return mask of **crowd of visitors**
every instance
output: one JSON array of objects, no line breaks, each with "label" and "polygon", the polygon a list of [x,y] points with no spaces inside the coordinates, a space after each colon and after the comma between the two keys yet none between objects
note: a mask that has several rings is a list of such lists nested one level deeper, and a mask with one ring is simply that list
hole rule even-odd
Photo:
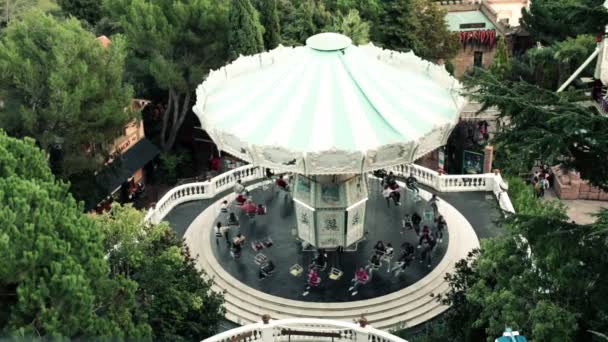
[{"label": "crowd of visitors", "polygon": [[[377,241],[367,264],[356,268],[348,290],[350,296],[356,296],[361,288],[372,280],[374,273],[382,268],[383,263],[386,263],[386,272],[396,276],[406,271],[411,265],[411,261],[418,259],[420,263],[425,263],[430,269],[432,262],[432,257],[437,245],[443,242],[443,234],[448,224],[439,211],[439,198],[433,194],[427,205],[432,209],[432,219],[430,211],[420,212],[416,210],[403,216],[400,231],[404,236],[412,232],[416,234],[416,242],[405,241],[400,244],[400,249],[398,253],[393,246],[394,241]],[[256,204],[251,194],[239,179],[233,188],[235,195],[233,203],[225,200],[220,204],[221,221],[215,226],[216,243],[219,247],[220,240],[225,240],[231,255],[235,260],[240,258],[245,239],[239,227],[239,221],[235,209],[240,209],[244,216],[251,219],[258,215],[263,215],[267,213],[267,208],[261,204]],[[304,273],[305,281],[303,296],[308,295],[312,289],[319,288],[322,278],[321,273],[328,272],[328,256],[325,250],[320,248]],[[401,189],[393,172],[383,172],[381,176],[382,194],[390,208],[392,204],[401,206]],[[277,268],[275,262],[267,259],[260,263],[257,259],[259,253],[256,257],[256,262],[259,266],[259,279],[263,280],[270,276]],[[289,184],[282,175],[276,176],[267,169],[266,175],[278,189],[289,192]],[[405,181],[406,187],[411,194],[415,196],[414,201],[419,202],[419,190],[416,178],[411,174]],[[231,231],[237,234],[231,239]],[[337,271],[333,267],[329,275]],[[398,257],[393,261],[397,253]]]},{"label": "crowd of visitors", "polygon": [[550,188],[552,180],[552,175],[547,165],[543,165],[541,169],[537,170],[534,172],[531,180],[531,184],[534,190],[535,195],[540,198],[544,197],[546,190]]}]

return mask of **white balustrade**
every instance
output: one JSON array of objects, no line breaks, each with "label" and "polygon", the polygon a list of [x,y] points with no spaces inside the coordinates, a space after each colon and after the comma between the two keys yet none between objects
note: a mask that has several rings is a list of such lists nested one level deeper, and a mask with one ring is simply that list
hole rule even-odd
[{"label": "white balustrade", "polygon": [[309,318],[293,318],[295,319],[273,320],[251,324],[232,329],[203,340],[205,342],[256,341],[263,342],[286,341],[342,341],[365,342],[371,341],[378,342],[407,342],[407,341],[384,331],[376,329],[371,326],[339,321]]},{"label": "white balustrade", "polygon": [[[412,175],[417,179],[419,183],[430,187],[440,192],[490,191],[494,193],[503,211],[513,213],[514,210],[506,191],[508,187],[500,175],[492,173],[471,175],[445,175],[418,165],[411,164],[394,166],[388,169],[397,175],[405,177]],[[232,189],[237,180],[248,182],[264,178],[265,176],[264,168],[251,165],[246,165],[217,176],[208,181],[185,184],[173,188],[158,201],[155,207],[149,210],[145,218],[146,222],[159,223],[173,208],[182,203],[195,200],[214,198],[219,193]]]}]

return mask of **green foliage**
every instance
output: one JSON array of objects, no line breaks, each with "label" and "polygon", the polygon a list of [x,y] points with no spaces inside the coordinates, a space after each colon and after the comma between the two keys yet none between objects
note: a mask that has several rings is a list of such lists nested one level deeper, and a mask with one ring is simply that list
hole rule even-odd
[{"label": "green foliage", "polygon": [[436,2],[427,0],[414,0],[414,11],[413,16],[409,19],[414,27],[414,34],[415,40],[412,45],[415,53],[421,58],[435,61],[440,59],[447,60],[455,57],[461,48],[461,44],[460,39],[457,33],[449,31],[445,19],[448,11]]},{"label": "green foliage", "polygon": [[43,152],[35,147],[32,140],[19,141],[0,132],[0,204],[0,259],[0,336],[29,338],[34,337],[52,339],[94,337],[111,340],[149,340],[151,333],[150,327],[135,314],[136,305],[134,296],[136,283],[120,276],[113,277],[104,258],[105,253],[102,247],[103,235],[95,227],[93,220],[82,213],[82,209],[70,195],[66,184],[56,182],[46,164]]},{"label": "green foliage", "polygon": [[201,272],[197,270],[194,259],[190,255],[188,249],[167,224],[147,225],[143,223],[143,213],[130,207],[114,206],[110,213],[95,217],[97,229],[103,232],[106,237],[104,244],[105,249],[111,251],[108,258],[113,276],[127,278],[137,283],[136,297],[141,311],[145,313],[149,324],[153,330],[153,339],[160,341],[199,341],[215,334],[217,325],[224,315],[222,295],[211,291],[211,282],[204,280]]},{"label": "green foliage", "polygon": [[511,75],[512,67],[509,56],[506,46],[504,37],[500,37],[498,40],[497,48],[491,68],[491,72],[500,78],[505,78]]},{"label": "green foliage", "polygon": [[608,11],[603,7],[604,0],[536,0],[531,2],[529,10],[524,8],[522,11],[521,25],[537,40],[544,44],[549,44],[563,40],[569,37],[573,38],[582,34],[589,34],[593,35],[604,32],[604,28],[608,20]]},{"label": "green foliage", "polygon": [[31,136],[47,151],[58,145],[63,155],[62,175],[67,176],[81,171],[98,168],[108,153],[114,137],[120,136],[122,127],[134,116],[125,110],[132,96],[132,88],[123,82],[124,62],[126,57],[125,40],[117,36],[108,48],[104,49],[90,32],[85,31],[76,19],[60,20],[39,12],[30,12],[22,20],[11,22],[0,39],[0,93],[6,101],[5,109],[0,109],[0,124],[9,134],[20,137]]},{"label": "green foliage", "polygon": [[[547,47],[539,47],[528,50],[525,55],[518,59],[512,61],[512,65],[511,72],[497,76],[515,81],[522,79],[546,89],[555,90],[586,60],[596,47],[595,38],[590,35],[582,35],[575,38],[568,38],[565,40]],[[581,77],[592,76],[594,71],[593,65],[591,65],[582,72]]]},{"label": "green foliage", "polygon": [[579,104],[580,96],[576,93],[557,93],[543,89],[523,81],[501,80],[489,71],[478,70],[476,77],[467,80],[469,89],[476,89],[469,95],[483,104],[483,109],[494,106],[499,109],[501,119],[508,119],[509,125],[502,128],[496,135],[493,142],[498,153],[503,153],[499,159],[500,167],[510,174],[528,173],[535,161],[539,159],[550,165],[561,163],[564,167],[579,171],[582,177],[597,186],[608,189],[608,165],[605,158],[608,153],[608,137],[605,133],[608,129],[608,117],[597,115]]},{"label": "green foliage", "polygon": [[279,16],[277,6],[277,0],[256,0],[255,5],[260,14],[260,21],[264,29],[263,39],[264,37],[264,45],[267,50],[271,50],[278,46],[281,41]]},{"label": "green foliage", "polygon": [[58,4],[64,12],[79,19],[84,20],[90,24],[94,25],[100,20],[102,15],[101,8],[101,0],[57,0]]},{"label": "green foliage", "polygon": [[333,23],[332,31],[341,33],[351,38],[354,44],[361,45],[369,42],[370,30],[370,25],[361,19],[357,10],[353,9],[348,12],[348,14],[344,15],[340,12],[334,19],[334,25]]},{"label": "green foliage", "polygon": [[162,115],[162,124],[160,144],[163,150],[168,151],[173,147],[179,130],[191,108],[194,89],[202,82],[210,70],[222,66],[227,59],[226,33],[228,29],[228,0],[149,0],[104,0],[103,7],[109,20],[120,25],[126,37],[131,51],[129,63],[135,78],[153,81],[153,85],[147,85],[147,89],[155,87],[166,92],[167,110]]},{"label": "green foliage", "polygon": [[413,0],[387,0],[382,2],[380,18],[376,28],[377,36],[372,38],[385,48],[400,51],[408,51],[414,49],[416,41],[415,32],[415,26],[411,19],[414,17],[414,5]]},{"label": "green foliage", "polygon": [[230,25],[228,33],[228,53],[231,60],[238,58],[239,55],[252,55],[264,51],[264,44],[263,35],[264,29],[260,23],[259,15],[249,0],[232,0],[229,13],[229,21]]},{"label": "green foliage", "polygon": [[449,31],[445,19],[447,11],[435,2],[427,0],[389,0],[382,2],[382,10],[379,20],[375,25],[373,40],[386,48],[399,51],[407,51],[412,50],[419,56],[425,59],[435,60],[452,58],[457,54],[461,47],[457,34]]},{"label": "green foliage", "polygon": [[501,222],[507,233],[499,238],[482,240],[482,249],[469,254],[468,258],[457,263],[455,272],[446,277],[450,285],[450,290],[439,298],[445,304],[452,305],[440,326],[427,333],[428,338],[441,336],[460,341],[493,341],[508,326],[518,330],[532,340],[541,341],[591,340],[588,330],[605,330],[608,319],[604,312],[608,301],[603,294],[608,290],[608,274],[599,270],[606,269],[608,261],[608,253],[605,248],[608,231],[602,229],[608,221],[599,220],[594,225],[578,225],[568,222],[563,207],[556,202],[541,201],[534,196],[530,188],[520,179],[514,178],[509,180],[509,194],[517,213]]},{"label": "green foliage", "polygon": [[0,0],[0,28],[7,25],[11,20],[18,19],[24,15],[27,11],[33,8],[37,5],[38,1],[36,0]]},{"label": "green foliage", "polygon": [[161,167],[163,174],[163,178],[166,183],[170,184],[174,184],[177,182],[178,174],[178,167],[180,163],[181,165],[182,160],[182,156],[177,154],[169,153],[162,153],[160,156]]},{"label": "green foliage", "polygon": [[332,24],[332,15],[321,1],[313,0],[297,0],[289,3],[285,0],[279,6],[281,18],[283,44],[287,45],[296,46],[304,44],[307,38],[318,33],[328,30]]}]

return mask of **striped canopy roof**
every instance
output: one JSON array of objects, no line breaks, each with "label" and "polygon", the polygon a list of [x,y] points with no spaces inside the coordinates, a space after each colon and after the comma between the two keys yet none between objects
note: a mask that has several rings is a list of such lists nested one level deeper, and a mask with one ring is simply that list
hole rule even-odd
[{"label": "striped canopy roof", "polygon": [[460,84],[441,67],[422,60],[410,53],[405,54],[380,49],[372,45],[352,46],[348,38],[337,34],[325,33],[309,38],[307,46],[291,48],[280,47],[269,52],[240,58],[222,69],[211,72],[208,78],[197,90],[197,102],[194,109],[202,124],[221,149],[253,163],[309,174],[354,173],[411,161],[418,156],[444,144],[447,136],[457,121],[460,110],[464,105],[464,100],[459,94]]}]

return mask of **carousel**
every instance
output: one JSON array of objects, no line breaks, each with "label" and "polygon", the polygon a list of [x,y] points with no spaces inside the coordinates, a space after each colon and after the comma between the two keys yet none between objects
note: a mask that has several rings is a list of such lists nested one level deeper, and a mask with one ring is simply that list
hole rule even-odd
[{"label": "carousel", "polygon": [[408,164],[443,145],[457,122],[466,100],[460,95],[461,84],[441,66],[423,60],[411,53],[403,53],[382,49],[371,44],[355,46],[348,37],[334,33],[322,33],[308,38],[305,46],[283,47],[251,56],[242,56],[230,64],[211,72],[206,80],[197,88],[197,101],[193,109],[201,123],[220,150],[252,164],[293,175],[293,199],[297,221],[297,237],[314,247],[325,249],[349,248],[364,238],[366,203],[368,196],[368,173],[397,165]]}]

